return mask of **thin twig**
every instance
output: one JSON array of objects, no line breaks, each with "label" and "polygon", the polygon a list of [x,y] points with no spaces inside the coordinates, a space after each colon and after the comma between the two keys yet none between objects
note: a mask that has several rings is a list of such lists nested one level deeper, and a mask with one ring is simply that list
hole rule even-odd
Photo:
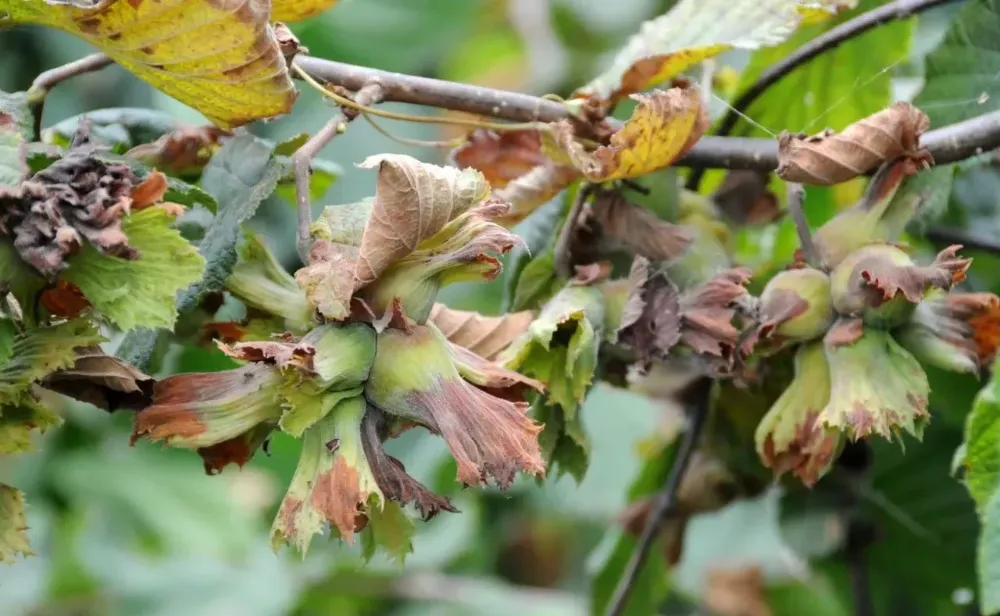
[{"label": "thin twig", "polygon": [[787,183],[787,207],[795,226],[800,243],[800,246],[808,264],[813,267],[821,267],[820,255],[812,237],[811,231],[804,210],[805,189],[800,183]]},{"label": "thin twig", "polygon": [[[745,111],[766,91],[796,69],[818,56],[834,49],[842,43],[890,21],[901,20],[938,6],[956,0],[895,0],[851,19],[809,41],[778,62],[772,65],[748,88],[733,101],[722,120],[716,133],[719,137],[729,135]],[[697,191],[704,172],[704,168],[697,168],[690,174],[686,188]]]},{"label": "thin twig", "polygon": [[[345,130],[347,124],[358,115],[341,110],[315,134],[296,150],[292,157],[296,196],[297,216],[297,251],[304,264],[308,263],[311,244],[310,228],[312,221],[310,190],[311,161],[334,137]],[[382,100],[382,85],[375,81],[361,86],[353,101],[365,108]]]},{"label": "thin twig", "polygon": [[665,523],[676,505],[678,490],[697,445],[708,415],[708,395],[711,381],[706,381],[706,387],[700,387],[687,406],[689,423],[663,488],[657,495],[638,541],[636,549],[632,555],[624,573],[618,583],[606,614],[610,616],[620,616],[624,611],[633,588]]},{"label": "thin twig", "polygon": [[593,190],[593,184],[580,184],[563,226],[556,241],[553,251],[553,267],[558,276],[570,277],[572,273],[572,242],[574,233],[586,200]]},{"label": "thin twig", "polygon": [[40,140],[43,108],[45,100],[49,91],[62,82],[77,76],[102,69],[113,63],[112,59],[101,53],[95,53],[43,72],[37,76],[27,94],[29,107],[33,116],[33,140]]},{"label": "thin twig", "polygon": [[952,245],[953,244],[959,244],[966,248],[974,250],[979,250],[995,254],[1000,254],[1000,241],[990,239],[977,235],[973,235],[961,230],[948,228],[935,227],[927,230],[923,235],[929,240],[935,243]]}]

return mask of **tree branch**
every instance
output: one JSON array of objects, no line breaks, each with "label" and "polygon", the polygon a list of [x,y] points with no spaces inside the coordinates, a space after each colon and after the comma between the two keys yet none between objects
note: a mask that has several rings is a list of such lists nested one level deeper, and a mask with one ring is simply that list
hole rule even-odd
[{"label": "tree branch", "polygon": [[77,76],[102,69],[112,64],[114,60],[101,53],[95,53],[43,72],[36,77],[27,93],[28,102],[33,118],[33,140],[38,141],[40,137],[44,104],[47,95],[50,90],[62,82]]},{"label": "tree branch", "polygon": [[[354,91],[372,80],[378,80],[383,86],[386,101],[410,103],[487,116],[517,122],[553,122],[570,117],[570,111],[564,104],[525,94],[367,68],[311,57],[297,56],[296,63],[313,76]],[[675,164],[681,166],[772,171],[777,167],[777,143],[772,139],[707,136],[698,141],[690,151]],[[1000,111],[995,111],[978,117],[930,131],[921,138],[921,145],[927,147],[938,163],[955,162],[1000,147]],[[621,121],[608,118],[608,123],[616,129],[621,127]]]},{"label": "tree branch", "polygon": [[813,267],[821,267],[822,265],[819,252],[813,240],[809,224],[805,216],[803,205],[805,197],[805,188],[799,183],[787,183],[787,206],[795,226],[803,253],[808,264]]},{"label": "tree branch", "polygon": [[[821,54],[834,49],[842,43],[863,34],[876,27],[894,20],[900,20],[955,0],[895,0],[858,16],[816,37],[764,71],[756,81],[733,101],[719,125],[716,135],[725,137],[733,130],[743,113],[767,90],[795,70]],[[705,168],[699,168],[694,170],[688,180],[686,188],[697,191]]]},{"label": "tree branch", "polygon": [[[348,124],[359,114],[355,111],[342,109],[315,134],[296,150],[292,157],[297,209],[297,250],[300,258],[304,264],[308,264],[311,239],[310,227],[312,222],[312,216],[310,198],[310,185],[311,161],[335,136],[343,132]],[[382,87],[378,81],[372,81],[361,87],[354,98],[356,104],[367,107],[382,100]]]},{"label": "tree branch", "polygon": [[677,494],[690,461],[695,451],[709,412],[709,397],[712,383],[711,379],[701,379],[702,383],[692,385],[692,390],[685,397],[688,401],[687,407],[689,423],[663,488],[656,497],[642,533],[639,538],[636,549],[616,587],[613,597],[606,612],[607,616],[619,616],[624,613],[629,597],[636,582],[666,521],[672,513],[677,503]]}]

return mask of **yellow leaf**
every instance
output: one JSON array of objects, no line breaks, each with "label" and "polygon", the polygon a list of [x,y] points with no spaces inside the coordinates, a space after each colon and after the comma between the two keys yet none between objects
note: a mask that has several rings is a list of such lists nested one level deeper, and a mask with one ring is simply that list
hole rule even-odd
[{"label": "yellow leaf", "polygon": [[259,119],[278,116],[289,111],[297,95],[269,21],[269,3],[253,0],[104,0],[89,8],[49,0],[0,0],[0,14],[17,23],[32,23],[54,27],[75,35],[98,48],[122,66],[156,88],[199,111],[222,128],[231,128]]},{"label": "yellow leaf", "polygon": [[13,563],[18,555],[27,556],[34,554],[31,550],[27,535],[27,526],[25,512],[25,500],[22,492],[8,485],[0,483],[0,563]]},{"label": "yellow leaf", "polygon": [[272,5],[272,13],[271,17],[272,21],[277,21],[289,23],[301,21],[307,19],[325,11],[337,3],[337,0],[273,0]]},{"label": "yellow leaf", "polygon": [[817,10],[829,14],[828,5],[843,4],[851,0],[730,0],[680,0],[668,13],[644,23],[617,55],[609,68],[577,92],[577,96],[594,96],[602,99],[617,100],[665,81],[698,63],[733,48],[750,49],[781,43],[808,17],[815,19]]},{"label": "yellow leaf", "polygon": [[556,139],[572,160],[574,165],[589,179],[596,182],[638,177],[668,166],[694,145],[706,129],[709,121],[697,89],[676,87],[666,91],[657,90],[649,94],[635,94],[630,97],[639,102],[631,117],[619,131],[612,135],[608,146],[602,146],[589,153],[573,138],[572,126],[567,121],[555,125]]}]

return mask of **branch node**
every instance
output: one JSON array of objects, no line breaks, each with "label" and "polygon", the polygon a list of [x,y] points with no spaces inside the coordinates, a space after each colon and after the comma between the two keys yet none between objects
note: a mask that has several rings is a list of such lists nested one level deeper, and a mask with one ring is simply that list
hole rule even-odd
[{"label": "branch node", "polygon": [[[295,182],[297,217],[297,252],[303,263],[308,264],[312,241],[310,228],[312,223],[310,192],[311,161],[336,136],[346,131],[347,124],[357,117],[358,113],[348,114],[348,109],[341,109],[333,118],[296,150],[292,157],[293,171]],[[354,97],[354,102],[363,107],[368,107],[381,101],[383,97],[383,88],[376,80],[363,86]]]}]

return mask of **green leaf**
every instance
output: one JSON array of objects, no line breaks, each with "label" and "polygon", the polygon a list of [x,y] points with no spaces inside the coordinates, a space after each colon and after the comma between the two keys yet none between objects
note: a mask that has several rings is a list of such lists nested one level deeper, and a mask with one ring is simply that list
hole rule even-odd
[{"label": "green leaf", "polygon": [[10,124],[2,124],[4,116],[0,115],[0,186],[18,187],[28,171],[27,161],[22,138],[16,131],[16,127]]},{"label": "green leaf", "polygon": [[[236,245],[239,237],[240,225],[251,217],[261,202],[274,191],[282,172],[282,165],[272,157],[273,146],[247,133],[241,133],[226,143],[214,156],[206,167],[202,177],[202,188],[214,196],[218,203],[218,213],[199,244],[198,251],[205,261],[205,273],[201,281],[185,289],[178,298],[174,314],[194,308],[204,294],[224,289],[224,283],[237,261]],[[133,333],[124,339],[118,355],[141,370],[147,367],[164,331],[141,330]]]},{"label": "green leaf", "polygon": [[27,535],[27,522],[25,514],[25,502],[24,495],[21,491],[6,484],[0,484],[0,563],[13,563],[18,555],[27,556],[34,554],[31,550]]},{"label": "green leaf", "polygon": [[956,165],[943,165],[932,167],[906,179],[894,197],[881,224],[891,228],[889,232],[898,236],[898,231],[907,228],[918,233],[937,222],[946,213],[954,182]]},{"label": "green leaf", "polygon": [[44,130],[42,135],[43,141],[65,147],[69,144],[84,118],[90,123],[88,129],[91,140],[114,148],[130,148],[138,144],[149,143],[178,128],[178,123],[175,117],[166,111],[145,108],[115,107],[86,112],[63,120]]},{"label": "green leaf", "polygon": [[984,515],[987,505],[993,501],[1000,488],[1000,403],[997,398],[1000,393],[1000,379],[995,372],[992,379],[980,392],[968,417],[965,430],[965,456],[962,464],[965,470],[964,482],[972,497],[981,516]]},{"label": "green leaf", "polygon": [[72,366],[76,357],[75,348],[96,345],[104,341],[91,322],[81,319],[75,319],[55,326],[29,329],[15,337],[11,346],[9,355],[0,367],[0,407],[18,404],[23,401],[30,391],[32,385],[54,371]]},{"label": "green leaf", "polygon": [[35,312],[34,308],[37,295],[45,285],[45,281],[29,266],[21,259],[11,237],[0,237],[0,290],[5,289],[12,293],[21,308],[23,317],[29,324],[33,324]]},{"label": "green leaf", "polygon": [[[557,197],[536,210],[513,230],[524,240],[524,245],[515,246],[509,254],[505,268],[507,272],[505,283],[505,308],[510,311],[516,311],[515,305],[527,305],[537,293],[538,284],[541,279],[547,279],[546,268],[550,274],[553,270],[551,250],[547,250],[554,242],[565,206],[565,198]],[[548,266],[537,265],[533,267],[524,283],[523,290],[521,280],[527,267],[536,261],[547,258]]]},{"label": "green leaf", "polygon": [[20,403],[0,408],[0,451],[0,455],[14,455],[33,451],[32,433],[36,430],[42,434],[51,428],[57,427],[62,424],[62,418],[46,406],[26,396]]},{"label": "green leaf", "polygon": [[139,251],[140,257],[134,261],[102,254],[89,243],[72,261],[61,277],[77,285],[100,314],[114,322],[125,332],[138,326],[172,328],[178,313],[176,304],[177,292],[200,279],[206,263],[192,244],[186,241],[177,230],[170,228],[173,218],[166,208],[154,206],[132,214],[121,226],[131,245]]},{"label": "green leaf", "polygon": [[984,616],[989,616],[1000,613],[1000,494],[994,494],[984,511],[984,518],[978,544],[978,554],[977,563],[980,591],[980,609]]},{"label": "green leaf", "polygon": [[24,92],[19,92],[11,94],[4,92],[0,89],[0,127],[5,124],[5,118],[10,121],[18,134],[25,140],[31,140],[33,128],[33,118],[28,106],[27,98]]},{"label": "green leaf", "polygon": [[412,540],[416,530],[413,522],[409,519],[401,506],[396,501],[386,500],[381,507],[373,506],[369,508],[368,517],[368,525],[362,535],[362,554],[366,561],[370,560],[374,555],[378,546],[382,548],[392,560],[402,563],[412,550]]},{"label": "green leaf", "polygon": [[[891,72],[885,69],[907,59],[913,20],[888,22],[860,36],[849,39],[788,74],[759,98],[746,110],[746,114],[768,130],[763,129],[742,120],[732,134],[744,136],[773,136],[769,131],[817,132],[828,127],[838,131],[859,119],[883,109],[890,103]],[[739,91],[745,90],[775,63],[817,36],[881,4],[880,0],[864,0],[855,8],[822,23],[803,27],[781,46],[756,50],[741,77]]]},{"label": "green leaf", "polygon": [[930,117],[932,128],[968,119],[1000,109],[1000,83],[995,79],[1000,69],[1000,39],[995,35],[1000,29],[1000,0],[975,0],[963,4],[939,46],[925,58],[925,85],[913,102]]}]

